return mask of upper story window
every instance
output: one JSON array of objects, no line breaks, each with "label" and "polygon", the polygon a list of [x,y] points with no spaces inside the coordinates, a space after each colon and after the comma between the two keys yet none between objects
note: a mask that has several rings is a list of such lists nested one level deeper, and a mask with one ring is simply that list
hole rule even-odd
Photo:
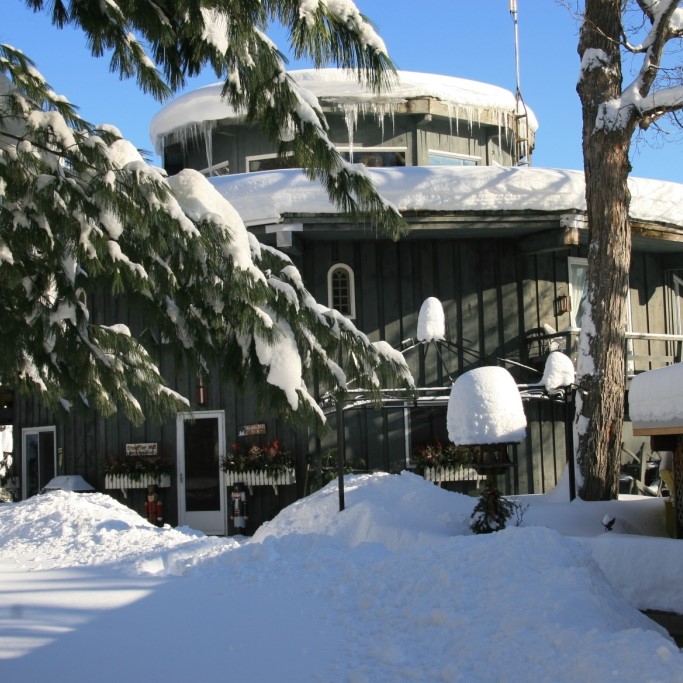
[{"label": "upper story window", "polygon": [[293,168],[297,168],[293,155],[288,154],[282,158],[275,153],[268,154],[256,155],[246,157],[246,168],[247,172],[253,172]]},{"label": "upper story window", "polygon": [[406,164],[406,148],[400,147],[367,147],[357,146],[352,150],[347,147],[339,147],[338,149],[341,155],[344,159],[353,163],[361,163],[368,167],[404,167]]},{"label": "upper story window", "polygon": [[348,265],[339,263],[332,266],[328,272],[328,306],[336,310],[343,315],[352,319],[355,318],[356,313],[355,308],[355,291],[354,274],[352,269]]},{"label": "upper story window", "polygon": [[478,165],[480,161],[480,157],[434,150],[428,150],[427,165],[432,166],[474,166]]},{"label": "upper story window", "polygon": [[225,162],[218,163],[205,168],[198,171],[206,177],[211,177],[227,175],[230,173],[229,168],[229,161],[223,161]]}]

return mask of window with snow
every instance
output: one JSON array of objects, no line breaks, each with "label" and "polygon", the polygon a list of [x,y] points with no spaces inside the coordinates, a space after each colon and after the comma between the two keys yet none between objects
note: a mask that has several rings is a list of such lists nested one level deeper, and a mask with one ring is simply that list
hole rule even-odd
[{"label": "window with snow", "polygon": [[275,153],[250,156],[246,156],[246,166],[247,172],[253,172],[293,168],[297,168],[293,155],[289,154],[285,156],[279,156]]},{"label": "window with snow", "polygon": [[480,161],[480,157],[447,152],[443,151],[429,150],[428,152],[427,165],[432,166],[476,166]]},{"label": "window with snow", "polygon": [[402,148],[380,147],[366,148],[358,146],[352,149],[346,148],[337,148],[344,160],[354,163],[361,163],[368,167],[404,167],[406,164],[406,149]]},{"label": "window with snow", "polygon": [[230,173],[228,160],[220,163],[212,165],[200,170],[200,172],[206,177],[218,176],[227,175]]},{"label": "window with snow", "polygon": [[354,274],[352,269],[347,264],[335,264],[328,270],[328,306],[336,310],[343,315],[351,319],[355,318],[355,293]]}]

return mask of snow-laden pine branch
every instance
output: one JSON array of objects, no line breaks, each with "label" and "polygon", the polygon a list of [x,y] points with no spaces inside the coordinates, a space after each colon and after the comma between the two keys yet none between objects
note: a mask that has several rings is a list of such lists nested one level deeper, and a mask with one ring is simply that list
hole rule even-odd
[{"label": "snow-laden pine branch", "polygon": [[[376,390],[390,379],[410,387],[412,380],[403,360],[376,347],[343,316],[314,302],[292,262],[278,251],[259,245],[228,201],[199,173],[188,169],[171,178],[146,163],[135,148],[110,127],[96,129],[80,119],[72,106],[55,96],[24,56],[6,46],[0,48],[0,275],[4,284],[0,296],[0,326],[7,332],[0,339],[0,379],[20,389],[39,392],[52,407],[81,405],[108,415],[119,408],[136,423],[145,415],[187,408],[187,401],[165,386],[157,365],[163,341],[185,354],[196,368],[219,367],[235,384],[253,387],[266,404],[288,415],[323,420],[311,390],[315,378],[331,391],[344,392],[350,382]],[[117,307],[134,309],[146,324],[133,335]]]}]

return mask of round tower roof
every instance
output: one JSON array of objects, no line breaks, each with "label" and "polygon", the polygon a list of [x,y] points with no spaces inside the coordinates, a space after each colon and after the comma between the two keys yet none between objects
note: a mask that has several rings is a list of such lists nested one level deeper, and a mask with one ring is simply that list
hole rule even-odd
[{"label": "round tower roof", "polygon": [[[353,107],[378,114],[405,113],[427,113],[477,122],[505,125],[505,117],[516,112],[518,105],[513,93],[501,87],[456,77],[415,72],[399,71],[392,86],[379,94],[359,83],[354,72],[338,69],[308,69],[287,72],[295,82],[316,96],[324,108],[343,110]],[[239,119],[243,115],[221,99],[222,82],[206,86],[180,96],[168,104],[153,117],[150,128],[150,138],[158,151],[165,136],[187,129],[197,129],[206,124],[225,119]],[[532,111],[527,109],[531,130],[539,127]],[[437,106],[425,104],[433,101]]]}]

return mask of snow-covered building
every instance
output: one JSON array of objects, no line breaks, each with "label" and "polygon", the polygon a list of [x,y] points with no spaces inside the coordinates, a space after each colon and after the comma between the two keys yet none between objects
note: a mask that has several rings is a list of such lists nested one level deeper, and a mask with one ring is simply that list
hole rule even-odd
[{"label": "snow-covered building", "polygon": [[[234,532],[228,513],[227,476],[219,467],[219,457],[232,441],[280,439],[297,457],[294,483],[254,488],[250,504],[250,527],[271,516],[278,507],[310,492],[321,464],[333,463],[340,447],[352,469],[397,471],[413,465],[412,452],[421,445],[447,440],[446,410],[451,383],[461,373],[481,365],[504,365],[530,397],[548,394],[528,389],[540,382],[548,354],[555,349],[573,355],[579,323],[577,315],[585,281],[587,232],[582,173],[529,167],[537,126],[533,113],[505,89],[449,77],[401,72],[394,89],[379,99],[337,70],[293,72],[293,78],[318,98],[329,121],[331,141],[352,161],[366,164],[381,194],[401,210],[410,232],[396,242],[381,236],[371,224],[356,225],[331,204],[322,188],[291,167],[291,158],[277,156],[276,147],[220,99],[220,84],[183,95],[162,109],[152,122],[151,134],[169,174],[188,167],[203,171],[239,212],[248,228],[263,242],[278,247],[293,259],[315,299],[345,314],[374,341],[381,340],[404,352],[419,390],[416,400],[388,393],[381,409],[370,407],[362,394],[339,407],[320,395],[332,429],[324,436],[289,428],[276,416],[259,414],[254,397],[239,394],[213,375],[199,388],[193,368],[164,361],[162,371],[172,387],[193,399],[194,412],[155,426],[154,422],[135,429],[122,419],[87,421],[77,416],[63,424],[35,403],[22,401],[15,410],[24,497],[33,492],[42,479],[28,477],[29,465],[42,464],[54,473],[79,474],[102,490],[105,484],[103,457],[122,452],[126,444],[155,443],[177,466],[164,495],[168,520],[217,533]],[[680,360],[683,327],[683,185],[632,178],[633,257],[630,278],[628,373],[632,374]],[[566,457],[566,423],[573,406],[547,399],[526,401],[526,438],[514,450],[515,464],[500,483],[508,492],[533,493],[553,489],[562,473]],[[624,435],[630,449],[638,450],[627,422]],[[144,325],[131,310],[129,324],[134,331]]]}]

